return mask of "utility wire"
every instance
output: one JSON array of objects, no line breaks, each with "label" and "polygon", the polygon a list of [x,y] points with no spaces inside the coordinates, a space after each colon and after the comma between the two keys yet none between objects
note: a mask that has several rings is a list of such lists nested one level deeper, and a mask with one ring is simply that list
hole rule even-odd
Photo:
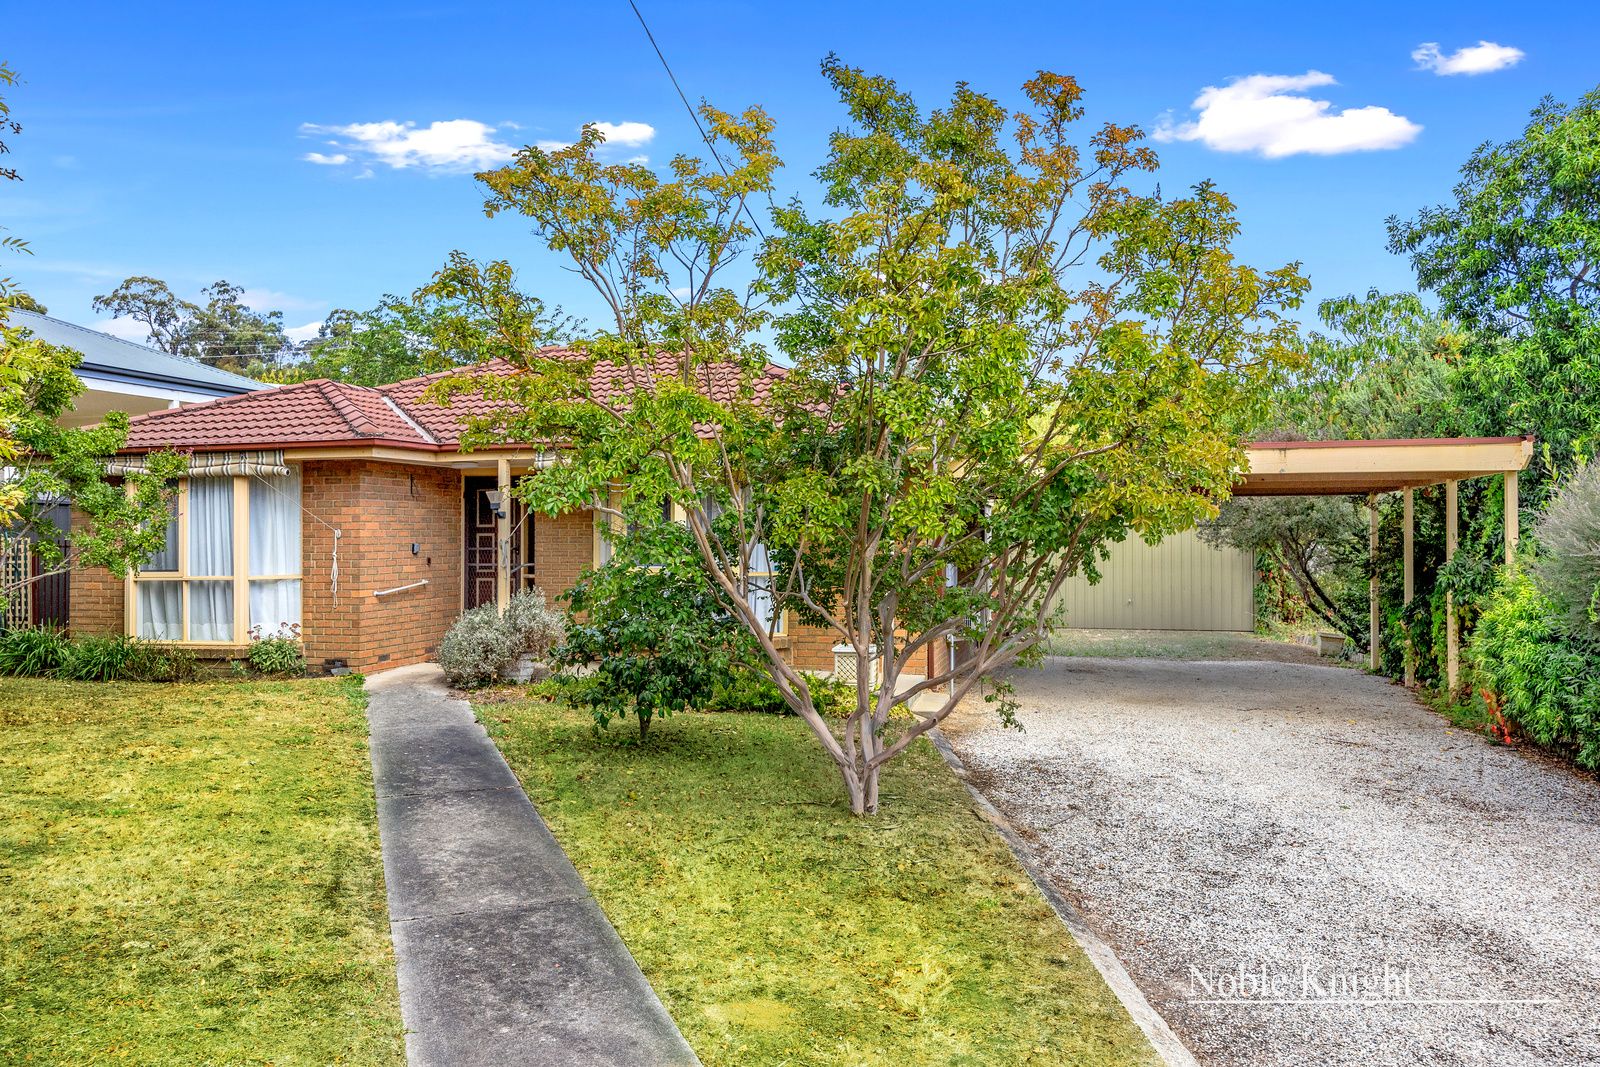
[{"label": "utility wire", "polygon": [[[698,113],[688,99],[635,0],[627,0],[676,91],[716,163],[725,176],[730,176],[728,169],[710,139]],[[762,239],[767,239],[761,226],[746,201],[742,205],[745,213]]]}]

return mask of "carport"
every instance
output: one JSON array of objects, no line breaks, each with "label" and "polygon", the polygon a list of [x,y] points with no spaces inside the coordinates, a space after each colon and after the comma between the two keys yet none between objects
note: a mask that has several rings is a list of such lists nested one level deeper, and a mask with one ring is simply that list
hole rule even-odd
[{"label": "carport", "polygon": [[[1474,478],[1500,476],[1504,485],[1505,558],[1508,566],[1514,561],[1518,538],[1518,474],[1530,463],[1533,447],[1532,436],[1521,437],[1255,442],[1248,445],[1249,470],[1233,490],[1234,496],[1348,495],[1367,494],[1369,521],[1369,550],[1376,564],[1379,528],[1378,495],[1387,492],[1403,492],[1404,602],[1410,605],[1414,591],[1414,489],[1444,483],[1446,495],[1446,561],[1455,555],[1458,535],[1458,482]],[[1447,683],[1454,691],[1459,677],[1459,627],[1453,600],[1447,597]],[[1377,668],[1380,624],[1378,579],[1374,573],[1369,586],[1370,665]],[[1414,666],[1408,653],[1406,667],[1406,684],[1414,684]]]}]

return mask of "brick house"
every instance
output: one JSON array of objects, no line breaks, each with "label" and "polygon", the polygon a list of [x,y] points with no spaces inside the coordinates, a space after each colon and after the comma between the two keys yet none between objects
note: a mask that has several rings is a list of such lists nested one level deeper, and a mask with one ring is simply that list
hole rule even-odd
[{"label": "brick house", "polygon": [[[483,397],[461,396],[448,408],[422,400],[435,374],[374,388],[314,380],[137,416],[112,473],[137,470],[145,453],[173,447],[191,454],[189,474],[178,486],[165,550],[125,580],[92,568],[72,575],[71,628],[76,632],[118,632],[191,646],[204,657],[231,658],[246,650],[252,632],[267,634],[297,626],[311,666],[372,671],[428,660],[453,619],[469,607],[503,601],[519,588],[536,586],[552,599],[569,589],[583,568],[602,564],[610,550],[594,512],[584,509],[553,516],[528,512],[505,492],[520,478],[535,477],[555,459],[549,449],[505,446],[464,453],[459,445],[463,419],[488,411]],[[833,668],[831,634],[784,619],[777,620],[782,643],[797,666],[815,671]],[[594,376],[601,391],[612,371],[603,365]],[[713,396],[734,380],[712,382]],[[784,372],[773,366],[768,382]]]}]

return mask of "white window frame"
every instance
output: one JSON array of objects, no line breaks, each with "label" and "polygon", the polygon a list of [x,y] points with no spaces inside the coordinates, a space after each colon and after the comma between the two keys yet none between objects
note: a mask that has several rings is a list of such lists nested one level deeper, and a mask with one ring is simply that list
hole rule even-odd
[{"label": "white window frame", "polygon": [[[230,648],[249,644],[250,582],[295,580],[304,583],[303,565],[293,574],[253,575],[249,573],[249,546],[250,476],[232,475],[232,482],[232,575],[194,575],[189,568],[189,479],[180,477],[176,491],[177,517],[176,571],[130,571],[125,581],[124,633],[138,637],[138,588],[140,584],[180,582],[180,637],[176,640],[141,638],[166,644],[218,648]],[[224,580],[232,582],[232,638],[219,641],[190,640],[190,588],[194,582]]]}]

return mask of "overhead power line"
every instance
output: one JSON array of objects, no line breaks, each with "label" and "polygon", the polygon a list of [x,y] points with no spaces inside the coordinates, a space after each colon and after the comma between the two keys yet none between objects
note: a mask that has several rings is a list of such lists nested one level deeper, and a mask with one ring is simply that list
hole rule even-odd
[{"label": "overhead power line", "polygon": [[[630,6],[639,22],[678,95],[712,157],[724,175],[729,177],[729,172],[718,151],[712,143],[697,111],[690,102],[635,0],[628,0]],[[763,240],[766,234],[746,201],[742,205],[745,213]]]}]

